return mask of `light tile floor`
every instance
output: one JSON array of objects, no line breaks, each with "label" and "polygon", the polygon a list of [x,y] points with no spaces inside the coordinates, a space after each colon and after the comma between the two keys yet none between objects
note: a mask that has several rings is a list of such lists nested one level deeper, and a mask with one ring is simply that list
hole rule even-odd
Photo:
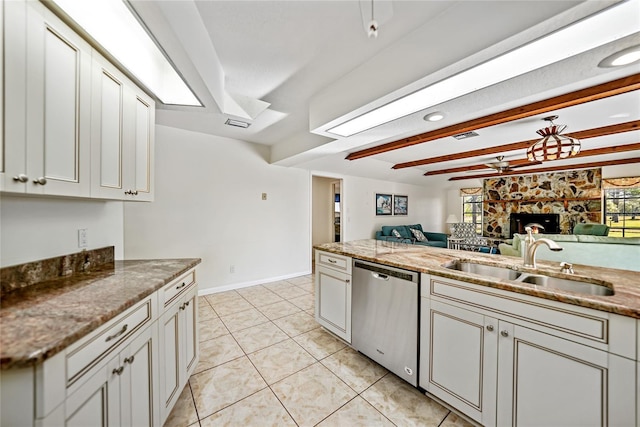
[{"label": "light tile floor", "polygon": [[200,325],[200,361],[164,426],[323,426],[405,426],[466,427],[470,425],[464,420],[424,395],[376,363],[355,351],[322,329],[314,320],[313,274],[277,282],[199,297]]}]

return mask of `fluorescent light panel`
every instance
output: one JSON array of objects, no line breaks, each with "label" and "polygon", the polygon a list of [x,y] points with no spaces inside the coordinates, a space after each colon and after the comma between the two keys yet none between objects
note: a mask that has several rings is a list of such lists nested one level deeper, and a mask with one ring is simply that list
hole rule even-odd
[{"label": "fluorescent light panel", "polygon": [[198,106],[202,105],[174,68],[122,0],[54,0],[56,4],[101,45],[106,50],[112,55],[142,83],[157,96],[162,103],[167,104]]},{"label": "fluorescent light panel", "polygon": [[507,80],[560,61],[633,34],[639,31],[637,12],[640,6],[640,0],[631,0],[610,8],[500,56],[403,97],[332,128],[326,131],[343,137],[347,137],[366,130],[487,87]]}]

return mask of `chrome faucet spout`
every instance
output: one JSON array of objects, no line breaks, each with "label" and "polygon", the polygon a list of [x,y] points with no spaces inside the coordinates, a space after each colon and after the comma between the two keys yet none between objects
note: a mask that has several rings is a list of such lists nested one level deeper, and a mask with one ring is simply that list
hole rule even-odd
[{"label": "chrome faucet spout", "polygon": [[528,267],[537,268],[536,263],[536,257],[537,249],[543,244],[547,246],[550,250],[555,251],[559,251],[564,250],[556,242],[547,238],[542,238],[535,241],[529,245],[525,254],[524,266]]}]

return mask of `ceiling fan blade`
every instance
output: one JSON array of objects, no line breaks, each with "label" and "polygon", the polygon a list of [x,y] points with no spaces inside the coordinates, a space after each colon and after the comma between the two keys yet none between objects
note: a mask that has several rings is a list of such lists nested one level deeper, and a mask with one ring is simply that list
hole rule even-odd
[{"label": "ceiling fan blade", "polygon": [[533,162],[529,162],[525,164],[521,164],[510,166],[509,169],[515,169],[523,167],[533,166],[542,164],[542,162],[540,161],[537,161]]}]

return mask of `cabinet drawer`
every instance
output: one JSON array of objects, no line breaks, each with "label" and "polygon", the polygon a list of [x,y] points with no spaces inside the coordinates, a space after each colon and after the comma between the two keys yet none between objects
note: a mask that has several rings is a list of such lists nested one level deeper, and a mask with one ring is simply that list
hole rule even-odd
[{"label": "cabinet drawer", "polygon": [[142,303],[128,310],[115,319],[108,323],[108,326],[96,335],[92,335],[84,340],[76,347],[67,354],[67,388],[75,382],[85,373],[94,366],[120,344],[143,326],[147,324],[151,323],[153,317],[152,308],[153,295],[146,298]]},{"label": "cabinet drawer", "polygon": [[161,293],[162,297],[161,301],[163,301],[165,307],[169,306],[172,303],[177,299],[185,292],[195,283],[195,270],[193,270],[188,273],[182,277],[175,281],[167,285],[163,288]]},{"label": "cabinet drawer", "polygon": [[342,271],[348,273],[346,274],[351,274],[351,258],[343,256],[325,252],[317,251],[316,262],[319,265],[327,267],[338,271]]}]

